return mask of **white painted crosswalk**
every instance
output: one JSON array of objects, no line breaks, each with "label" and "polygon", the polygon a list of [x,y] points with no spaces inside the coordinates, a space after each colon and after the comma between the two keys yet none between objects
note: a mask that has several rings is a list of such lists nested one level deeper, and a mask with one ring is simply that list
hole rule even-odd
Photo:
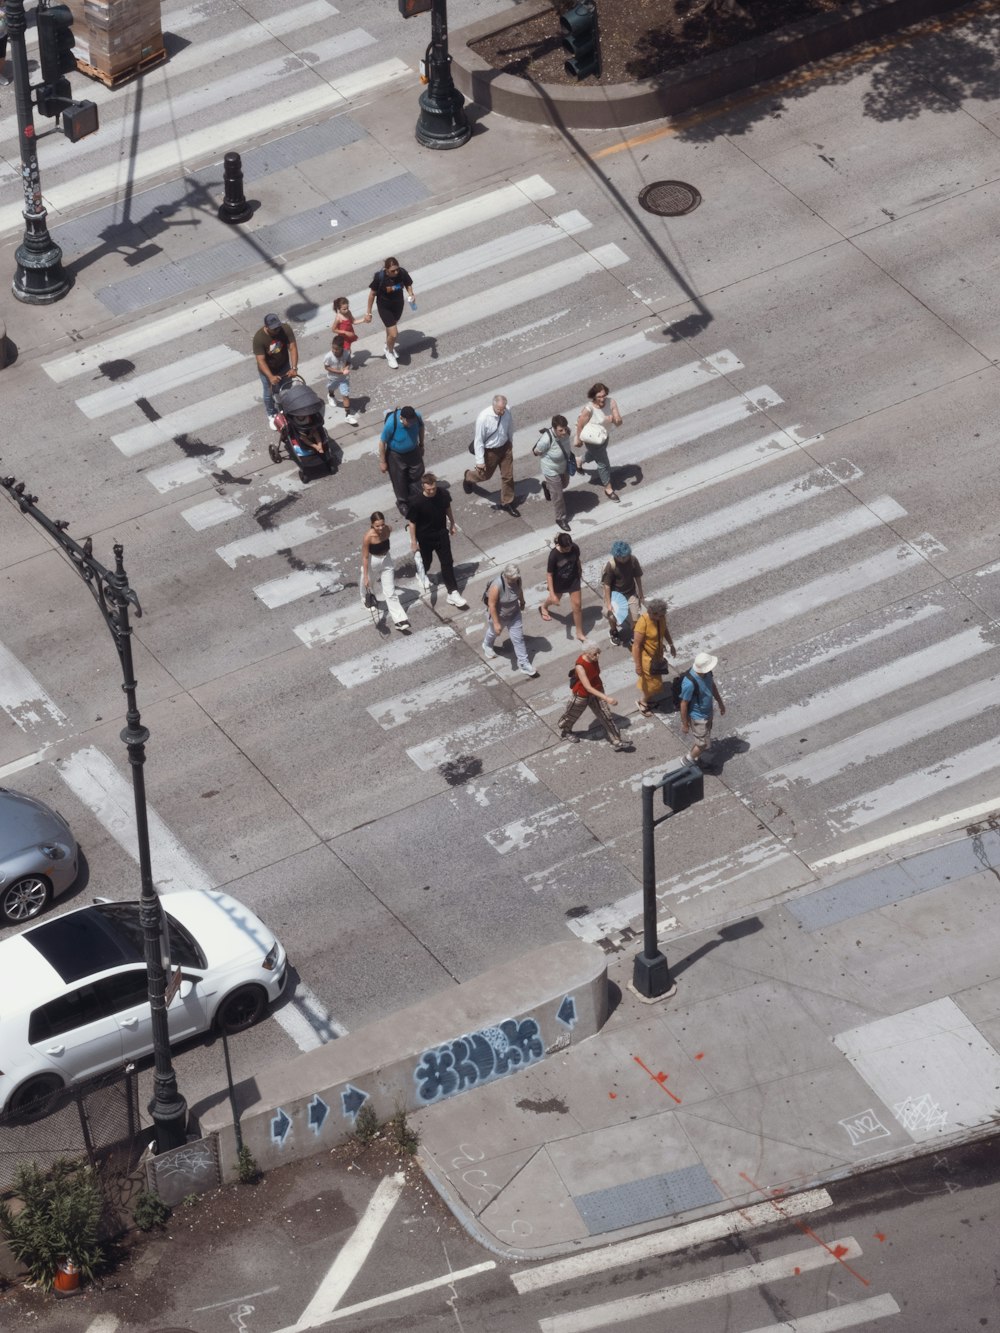
[{"label": "white painted crosswalk", "polygon": [[[864,470],[852,460],[817,461],[828,453],[804,425],[789,426],[781,386],[756,383],[751,359],[742,348],[718,346],[695,358],[650,318],[580,335],[573,322],[581,283],[613,283],[630,258],[582,210],[557,208],[558,190],[542,176],[528,176],[389,223],[377,237],[352,238],[275,276],[251,277],[184,311],[167,311],[46,362],[45,371],[80,410],[168,503],[179,493],[187,538],[224,566],[234,588],[252,594],[255,615],[277,617],[290,642],[314,651],[335,689],[356,692],[363,712],[382,733],[403,732],[406,761],[425,774],[485,753],[510,763],[509,748],[550,748],[552,763],[564,762],[551,726],[564,701],[576,639],[528,610],[537,685],[479,657],[479,588],[508,561],[522,563],[530,599],[539,599],[550,537],[527,499],[528,523],[489,522],[486,501],[459,494],[471,421],[489,397],[478,361],[511,337],[552,320],[550,352],[497,379],[515,410],[519,479],[534,491],[530,443],[554,409],[569,412],[595,378],[609,378],[627,420],[612,438],[612,461],[624,478],[617,507],[580,477],[570,489],[574,536],[584,551],[585,604],[594,607],[610,541],[627,535],[644,567],[645,596],[664,595],[682,662],[706,647],[741,663],[738,734],[750,758],[732,767],[731,785],[751,807],[764,791],[831,793],[827,818],[812,822],[817,856],[846,833],[928,801],[936,773],[966,780],[1000,770],[1000,755],[973,730],[977,715],[992,709],[998,666],[989,627],[960,625],[947,607],[903,600],[934,584],[935,535],[905,536],[908,512],[890,492],[857,498]],[[258,384],[225,318],[279,299],[288,289],[363,292],[374,254],[402,251],[418,276],[421,333],[436,349],[426,365],[419,350],[394,381],[378,377],[362,429],[349,435],[332,419],[344,459],[335,478],[304,486],[289,467],[269,465]],[[398,525],[392,547],[413,635],[380,639],[357,593],[360,534],[371,510],[387,509],[392,496],[374,461],[383,394],[404,383],[423,411],[434,469],[453,489],[459,528],[455,553],[472,608],[461,614],[412,586],[406,533]],[[557,834],[600,799],[597,789],[488,834],[498,856],[530,839],[534,856],[551,854],[553,867],[571,864]],[[297,324],[306,377],[321,383],[319,363],[328,310],[319,305]],[[586,938],[635,914],[631,895],[572,924]],[[964,684],[938,705],[932,696],[895,698],[960,665]],[[605,683],[631,712],[632,666],[625,655],[604,662]],[[778,840],[767,837],[743,859],[756,872],[783,854]],[[946,746],[936,765],[909,759],[924,737],[937,734]],[[633,735],[660,729],[667,753],[680,748],[663,721],[631,719]],[[706,892],[731,882],[730,869],[705,862]],[[874,620],[850,610],[871,594],[890,608]],[[93,379],[124,359],[135,368],[102,386]],[[193,323],[212,343],[193,353],[184,347]],[[774,641],[797,646],[779,665],[770,649]],[[865,761],[881,756],[877,781],[866,782]],[[538,318],[539,303],[564,298],[568,304]],[[451,240],[447,259],[433,245],[443,233]],[[429,402],[419,397],[424,381],[434,384]]]}]

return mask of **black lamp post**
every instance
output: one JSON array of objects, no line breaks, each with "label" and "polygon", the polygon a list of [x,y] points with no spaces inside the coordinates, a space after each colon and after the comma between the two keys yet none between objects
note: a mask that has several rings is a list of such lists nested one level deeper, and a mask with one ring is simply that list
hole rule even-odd
[{"label": "black lamp post", "polygon": [[415,132],[417,141],[423,146],[435,149],[449,149],[464,145],[470,139],[472,131],[464,111],[464,98],[454,84],[451,72],[451,59],[448,48],[447,11],[446,0],[432,0],[431,11],[432,34],[426,57],[429,79],[427,87],[419,99],[420,111]]},{"label": "black lamp post", "polygon": [[23,185],[25,229],[23,240],[15,253],[17,267],[12,283],[12,292],[17,299],[28,304],[50,304],[60,299],[70,290],[71,282],[62,267],[62,252],[48,232],[40,182],[25,39],[26,26],[23,0],[6,0],[5,11],[12,60]]},{"label": "black lamp post", "polygon": [[26,492],[24,484],[5,476],[0,483],[20,509],[47,532],[88,587],[112,635],[123,672],[122,688],[127,700],[126,726],[120,734],[127,749],[133,784],[141,885],[140,918],[143,934],[155,1064],[154,1097],[149,1107],[156,1131],[156,1151],[160,1153],[185,1144],[188,1113],[186,1102],[179,1092],[171,1061],[165,995],[166,984],[162,953],[163,921],[161,906],[152,878],[143,765],[149,731],[142,726],[137,702],[131,645],[130,604],[140,618],[142,613],[137,594],[130,588],[123,564],[123,545],[114,543],[115,568],[112,572],[94,559],[89,536],[81,546],[67,534],[65,521],[53,521],[36,507],[36,497]]},{"label": "black lamp post", "polygon": [[696,767],[686,766],[667,773],[662,779],[644,778],[642,790],[643,848],[643,951],[634,957],[631,988],[638,997],[647,1002],[670,998],[676,993],[677,986],[670,973],[668,962],[658,944],[654,829],[657,824],[670,815],[655,820],[653,813],[653,798],[655,790],[662,789],[664,802],[675,815],[703,797],[704,783],[702,774]]}]

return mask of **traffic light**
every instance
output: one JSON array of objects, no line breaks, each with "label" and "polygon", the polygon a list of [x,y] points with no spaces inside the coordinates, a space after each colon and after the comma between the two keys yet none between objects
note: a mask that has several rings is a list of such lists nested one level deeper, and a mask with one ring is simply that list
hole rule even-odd
[{"label": "traffic light", "polygon": [[38,8],[36,15],[42,85],[38,88],[37,105],[40,115],[57,117],[71,97],[70,83],[63,75],[77,68],[73,50],[75,42],[72,30],[73,14],[67,5],[56,4]]},{"label": "traffic light", "polygon": [[691,805],[702,800],[704,795],[704,780],[702,772],[695,766],[684,766],[665,774],[661,782],[664,803],[676,814],[686,809]]},{"label": "traffic light", "polygon": [[564,12],[560,19],[564,47],[572,57],[565,62],[565,72],[578,79],[600,75],[600,62],[597,27],[597,9],[592,0],[582,1]]},{"label": "traffic light", "polygon": [[62,107],[62,127],[64,135],[72,142],[76,142],[92,133],[96,132],[99,127],[98,107],[93,101],[71,101]]},{"label": "traffic light", "polygon": [[398,0],[398,6],[400,14],[405,18],[411,17],[432,11],[433,5],[433,0]]}]

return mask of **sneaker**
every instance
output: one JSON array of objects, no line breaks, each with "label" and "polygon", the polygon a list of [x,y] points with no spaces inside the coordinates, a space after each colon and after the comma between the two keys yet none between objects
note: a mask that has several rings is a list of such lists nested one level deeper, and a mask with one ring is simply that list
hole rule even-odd
[{"label": "sneaker", "polygon": [[273,431],[277,431],[278,429],[277,421],[275,416],[269,416],[268,419],[269,428]]},{"label": "sneaker", "polygon": [[409,634],[411,631],[411,625],[407,619],[396,624],[396,629],[403,634]]},{"label": "sneaker", "polygon": [[561,740],[571,743],[579,743],[580,737],[572,732],[560,732],[559,735]]},{"label": "sneaker", "polygon": [[520,672],[530,678],[534,679],[539,677],[539,673],[529,664],[523,664],[518,667]]},{"label": "sneaker", "polygon": [[330,404],[335,407],[337,406],[337,401],[335,393],[332,390],[327,392],[327,399]]},{"label": "sneaker", "polygon": [[468,609],[468,603],[456,589],[447,595],[447,602],[452,605],[460,609]]},{"label": "sneaker", "polygon": [[467,479],[463,477],[463,490],[466,495],[470,495],[474,493],[475,487]]},{"label": "sneaker", "polygon": [[355,427],[359,425],[359,421],[356,415],[350,412],[347,412],[345,418],[346,423]]},{"label": "sneaker", "polygon": [[695,766],[696,761],[693,758],[690,752],[683,755],[682,763],[686,766]]},{"label": "sneaker", "polygon": [[386,346],[384,349],[384,356],[390,368],[398,368],[398,360],[393,350]]},{"label": "sneaker", "polygon": [[509,504],[500,506],[504,511],[512,517],[517,518],[521,517],[520,511],[513,502]]},{"label": "sneaker", "polygon": [[571,529],[569,522],[565,520],[557,520],[557,525],[563,532],[570,533]]},{"label": "sneaker", "polygon": [[621,741],[612,744],[613,751],[620,752],[626,751],[631,752],[635,748],[631,745],[623,741]]},{"label": "sneaker", "polygon": [[482,650],[484,655],[487,660],[494,660],[499,656],[492,647],[488,646],[484,643],[482,646]]}]

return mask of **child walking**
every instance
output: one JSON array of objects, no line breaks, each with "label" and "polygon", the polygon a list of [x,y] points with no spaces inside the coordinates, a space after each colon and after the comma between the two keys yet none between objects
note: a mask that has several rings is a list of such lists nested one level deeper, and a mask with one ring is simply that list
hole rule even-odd
[{"label": "child walking", "polygon": [[350,352],[341,333],[333,338],[330,352],[325,356],[323,364],[328,375],[327,386],[327,398],[332,405],[337,405],[337,398],[339,394],[347,424],[358,427],[359,423],[357,416],[351,410],[349,392]]}]

